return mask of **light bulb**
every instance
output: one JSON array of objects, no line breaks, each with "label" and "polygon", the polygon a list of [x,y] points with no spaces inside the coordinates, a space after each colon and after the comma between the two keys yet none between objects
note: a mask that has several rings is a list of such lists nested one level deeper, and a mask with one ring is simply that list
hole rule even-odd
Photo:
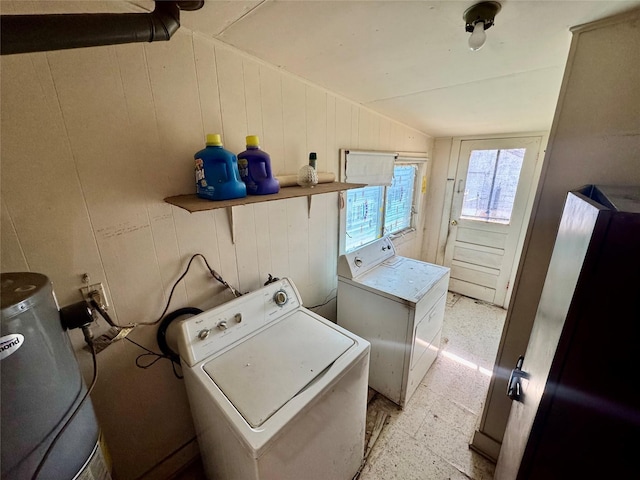
[{"label": "light bulb", "polygon": [[472,33],[469,38],[468,43],[470,49],[474,51],[478,50],[485,44],[486,38],[486,34],[484,28],[484,22],[480,21],[474,24],[474,29]]}]

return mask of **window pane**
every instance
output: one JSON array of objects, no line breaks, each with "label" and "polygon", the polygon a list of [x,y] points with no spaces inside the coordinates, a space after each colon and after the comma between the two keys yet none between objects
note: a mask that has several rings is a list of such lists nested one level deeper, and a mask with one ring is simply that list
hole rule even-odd
[{"label": "window pane", "polygon": [[412,165],[403,165],[394,167],[394,175],[392,185],[387,190],[385,212],[385,221],[384,230],[385,234],[390,234],[398,232],[411,226],[411,216],[412,210],[416,167]]},{"label": "window pane", "polygon": [[346,217],[346,228],[345,251],[349,252],[364,244],[381,237],[382,229],[382,209],[383,187],[379,186],[348,190],[347,194]]},{"label": "window pane", "polygon": [[511,149],[507,150],[473,150],[470,157],[463,202],[461,218],[479,221],[509,224],[515,198],[520,173],[526,149]]}]

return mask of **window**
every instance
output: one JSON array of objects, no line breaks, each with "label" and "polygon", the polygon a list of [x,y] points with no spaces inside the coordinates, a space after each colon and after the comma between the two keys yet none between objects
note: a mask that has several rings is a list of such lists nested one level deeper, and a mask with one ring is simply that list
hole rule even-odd
[{"label": "window", "polygon": [[396,164],[393,169],[393,179],[390,186],[371,186],[347,191],[346,197],[345,252],[351,251],[384,235],[398,233],[412,228],[412,219],[414,211],[415,184],[417,168],[416,164]]},{"label": "window", "polygon": [[506,224],[510,223],[519,177],[526,149],[519,148],[517,149],[489,150],[473,150],[470,156],[461,214],[461,218],[471,220]]},{"label": "window", "polygon": [[345,252],[351,251],[362,245],[381,237],[383,212],[382,207],[382,202],[384,187],[378,186],[349,190],[347,192],[346,215],[346,225]]},{"label": "window", "polygon": [[394,174],[392,185],[386,189],[384,234],[391,234],[396,233],[411,227],[411,223],[414,203],[414,188],[416,173],[416,165],[401,165],[394,167]]}]

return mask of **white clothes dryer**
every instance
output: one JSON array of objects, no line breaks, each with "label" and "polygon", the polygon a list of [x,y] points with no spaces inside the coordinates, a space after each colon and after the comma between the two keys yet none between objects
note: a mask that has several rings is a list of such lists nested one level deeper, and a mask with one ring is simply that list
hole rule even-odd
[{"label": "white clothes dryer", "polygon": [[184,321],[179,326],[179,348],[187,391],[206,475],[211,479],[238,480],[349,480],[357,473],[363,457],[366,418],[367,386],[370,346],[368,342],[303,307],[300,295],[291,280],[285,278]]},{"label": "white clothes dryer", "polygon": [[369,375],[369,386],[402,407],[411,397],[436,358],[439,351],[449,279],[449,268],[428,263],[397,255],[392,241],[386,236],[338,258],[337,323],[371,342],[371,361]]}]

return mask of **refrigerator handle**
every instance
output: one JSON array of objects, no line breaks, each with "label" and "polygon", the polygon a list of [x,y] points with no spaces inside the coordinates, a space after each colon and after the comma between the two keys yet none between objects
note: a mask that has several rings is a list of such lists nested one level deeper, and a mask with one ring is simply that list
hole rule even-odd
[{"label": "refrigerator handle", "polygon": [[516,364],[516,367],[512,370],[508,384],[507,393],[509,398],[516,401],[523,402],[523,396],[521,380],[529,378],[529,374],[523,371],[522,368],[524,357],[520,356]]}]

